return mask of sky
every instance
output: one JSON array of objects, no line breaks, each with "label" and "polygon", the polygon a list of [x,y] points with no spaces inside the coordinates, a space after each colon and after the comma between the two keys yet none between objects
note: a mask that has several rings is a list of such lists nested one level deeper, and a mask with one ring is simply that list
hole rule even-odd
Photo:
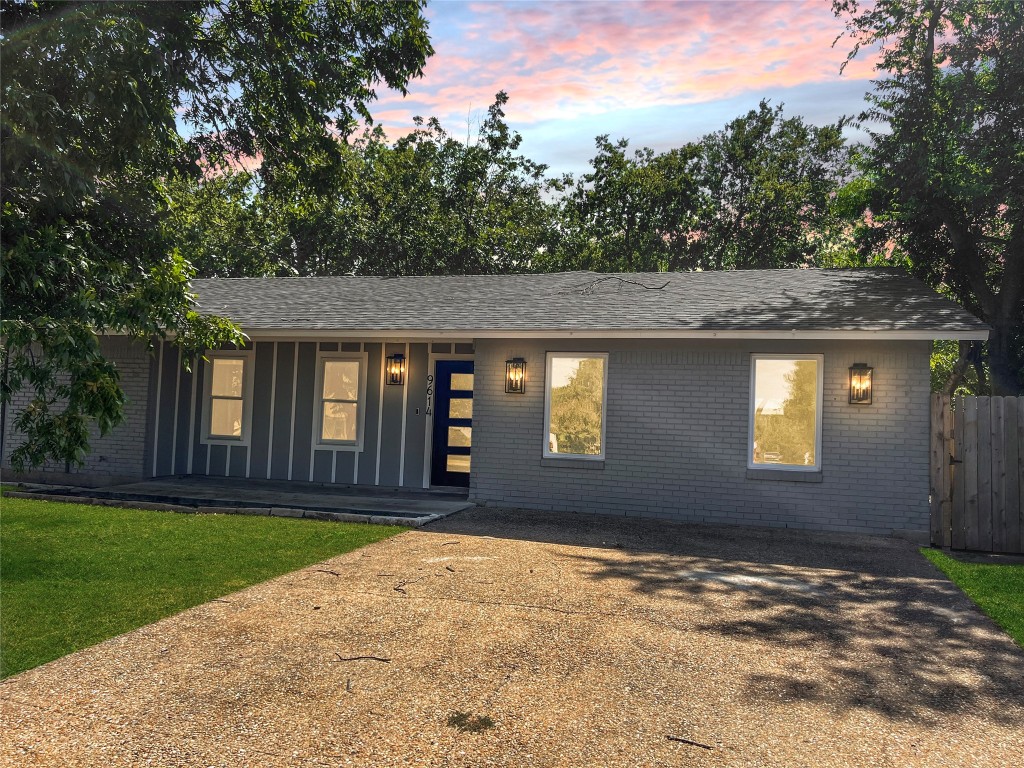
[{"label": "sky", "polygon": [[499,89],[508,92],[507,122],[523,135],[522,153],[551,167],[551,172],[586,172],[596,136],[606,134],[661,151],[695,140],[754,108],[762,98],[785,105],[785,113],[818,125],[860,112],[873,75],[871,59],[857,57],[841,76],[839,70],[850,47],[847,38],[832,46],[844,23],[831,14],[831,0],[710,0],[686,2],[667,0],[595,0],[489,1],[433,0],[426,9],[435,54],[427,61],[423,78],[413,81],[406,97],[385,91],[371,111],[393,138],[409,130],[414,115],[438,117],[448,132],[460,138],[475,130]]}]

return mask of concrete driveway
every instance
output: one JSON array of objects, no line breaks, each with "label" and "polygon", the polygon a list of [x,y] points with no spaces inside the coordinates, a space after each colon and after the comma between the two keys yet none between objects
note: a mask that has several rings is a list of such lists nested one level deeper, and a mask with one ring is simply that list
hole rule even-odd
[{"label": "concrete driveway", "polygon": [[1024,654],[906,542],[511,511],[474,510],[212,602],[0,683],[0,763],[30,766],[1010,766],[1024,754]]}]

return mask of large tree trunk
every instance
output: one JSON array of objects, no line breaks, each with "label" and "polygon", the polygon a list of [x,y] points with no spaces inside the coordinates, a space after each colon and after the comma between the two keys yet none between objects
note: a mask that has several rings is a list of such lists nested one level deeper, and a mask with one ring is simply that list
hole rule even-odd
[{"label": "large tree trunk", "polygon": [[1016,396],[1021,394],[1020,382],[1011,359],[1011,346],[1014,334],[1014,324],[1012,318],[1001,317],[991,322],[993,329],[990,335],[988,346],[988,358],[990,373],[992,394],[998,396]]},{"label": "large tree trunk", "polygon": [[972,342],[961,340],[958,343],[958,349],[959,355],[952,368],[950,375],[943,388],[942,393],[947,396],[952,396],[963,380],[971,361],[971,352]]}]

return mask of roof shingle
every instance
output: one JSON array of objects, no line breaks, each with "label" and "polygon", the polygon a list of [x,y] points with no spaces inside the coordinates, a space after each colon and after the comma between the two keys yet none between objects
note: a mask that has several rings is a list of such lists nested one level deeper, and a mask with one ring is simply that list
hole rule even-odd
[{"label": "roof shingle", "polygon": [[334,277],[207,279],[193,281],[200,312],[226,316],[248,331],[393,331],[480,332],[593,331],[738,332],[918,331],[944,336],[984,333],[989,327],[957,305],[898,269],[814,269],[618,274],[579,272],[538,274],[401,277],[342,276]]}]

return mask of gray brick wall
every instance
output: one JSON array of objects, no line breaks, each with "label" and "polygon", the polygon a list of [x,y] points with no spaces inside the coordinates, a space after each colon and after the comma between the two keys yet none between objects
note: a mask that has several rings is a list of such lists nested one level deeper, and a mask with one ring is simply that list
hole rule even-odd
[{"label": "gray brick wall", "polygon": [[[898,532],[924,534],[928,528],[929,342],[614,341],[608,342],[477,340],[471,498],[482,503],[549,510],[569,510],[714,523],[729,523],[879,534]],[[746,468],[751,352],[824,354],[824,393],[820,482],[753,478]],[[545,351],[609,351],[606,457],[602,465],[542,458]],[[874,366],[874,404],[867,406],[848,405],[848,367],[858,361]],[[505,359],[519,355],[527,359],[527,389],[525,395],[506,395],[503,383]]]},{"label": "gray brick wall", "polygon": [[[90,438],[91,450],[81,467],[70,466],[70,476],[65,474],[65,464],[51,463],[41,468],[24,473],[23,478],[95,485],[117,480],[147,477],[145,470],[147,419],[147,406],[149,390],[150,356],[144,343],[121,337],[103,337],[100,343],[104,354],[118,369],[127,400],[123,422],[106,436],[101,437],[95,427]],[[29,400],[29,393],[17,394],[9,407],[7,434],[4,444],[3,468],[5,476],[10,474],[8,459],[10,453],[23,439],[23,435],[14,429],[12,421]]]}]

